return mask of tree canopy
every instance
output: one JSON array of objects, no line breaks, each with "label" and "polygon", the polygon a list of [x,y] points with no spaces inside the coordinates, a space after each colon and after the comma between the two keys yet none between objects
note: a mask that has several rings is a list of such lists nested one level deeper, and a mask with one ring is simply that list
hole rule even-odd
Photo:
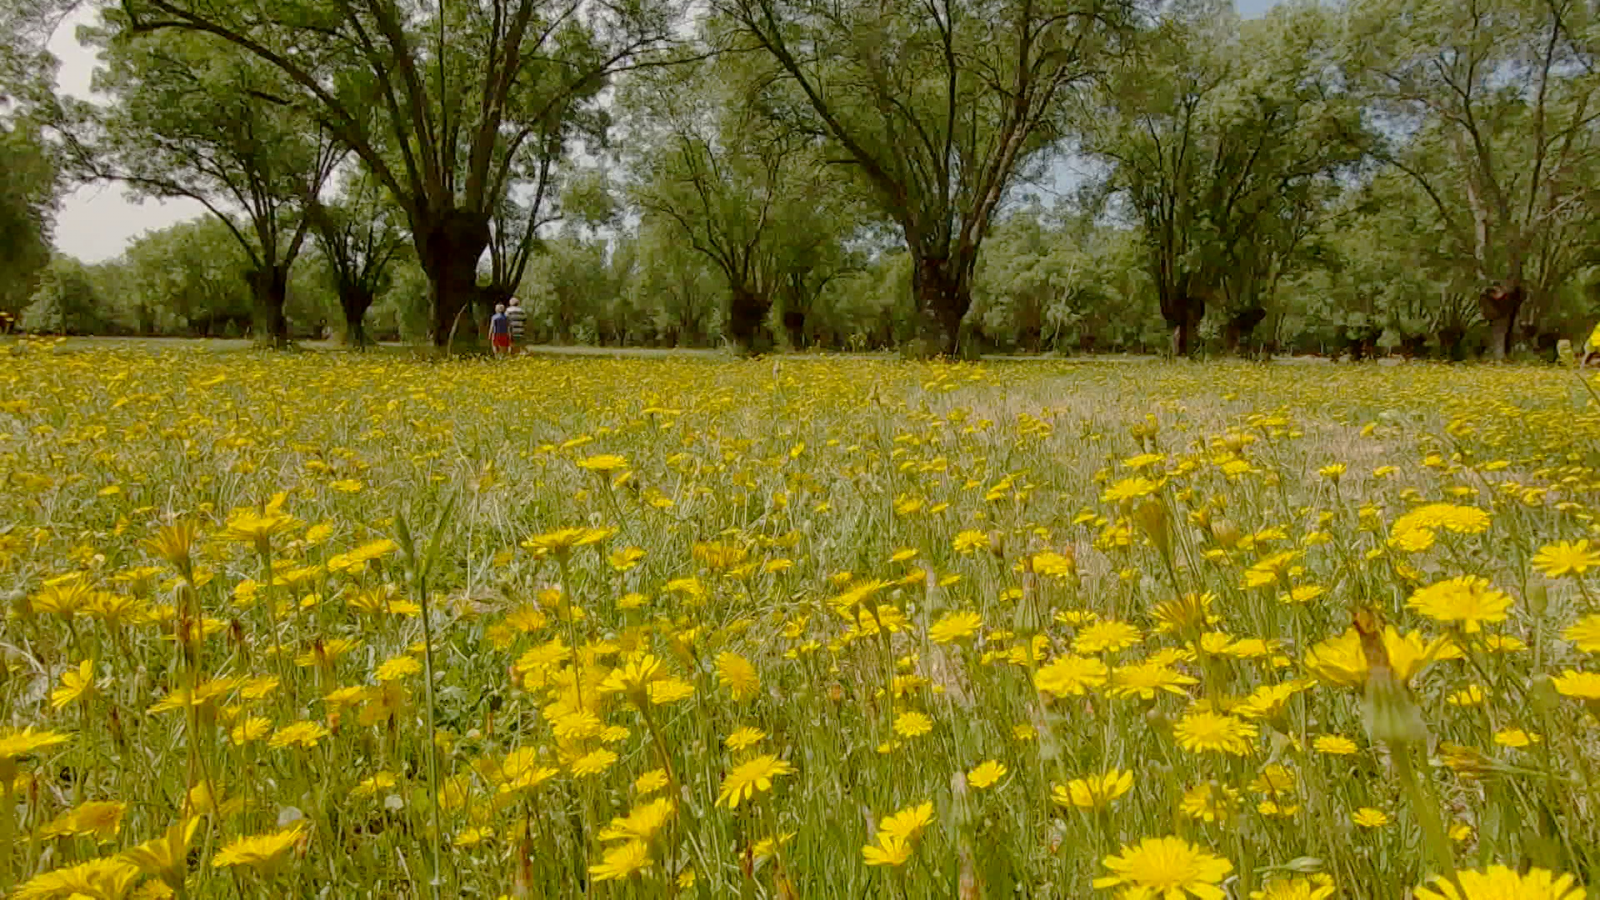
[{"label": "tree canopy", "polygon": [[[92,99],[55,98],[38,40],[67,0],[29,0],[7,19],[0,66],[10,81],[0,121],[0,254],[0,308],[38,328],[85,327],[187,333],[242,329],[278,343],[293,334],[338,333],[359,347],[376,335],[471,346],[495,303],[522,296],[535,341],[810,349],[900,348],[908,352],[1261,352],[1506,354],[1551,351],[1558,337],[1585,334],[1600,301],[1598,20],[1583,0],[1351,0],[1335,5],[1289,0],[1252,19],[1225,0],[707,0],[483,0],[438,4],[409,0],[121,0],[80,36],[101,55]],[[123,259],[85,270],[96,291],[63,291],[77,270],[49,262],[49,227],[62,164],[69,180],[117,179],[141,197],[191,196],[208,205],[217,229],[187,225],[140,241]],[[241,282],[200,305],[187,289],[133,290],[151,252],[185,260],[201,234],[232,239],[226,267]],[[106,306],[104,314],[65,315],[68,295]]]}]

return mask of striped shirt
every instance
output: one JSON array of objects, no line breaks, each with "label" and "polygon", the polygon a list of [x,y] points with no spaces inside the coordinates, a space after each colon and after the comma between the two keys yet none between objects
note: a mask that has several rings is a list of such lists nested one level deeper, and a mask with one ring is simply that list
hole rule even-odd
[{"label": "striped shirt", "polygon": [[513,338],[520,340],[523,336],[525,327],[526,311],[519,305],[511,305],[507,309],[505,314],[510,322],[510,333]]}]

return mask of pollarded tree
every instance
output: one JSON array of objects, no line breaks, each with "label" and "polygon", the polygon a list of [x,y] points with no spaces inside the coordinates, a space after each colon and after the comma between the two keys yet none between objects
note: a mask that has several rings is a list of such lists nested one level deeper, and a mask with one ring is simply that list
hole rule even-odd
[{"label": "pollarded tree", "polygon": [[1349,73],[1381,118],[1380,131],[1390,138],[1379,156],[1415,181],[1433,202],[1444,225],[1446,246],[1478,285],[1480,310],[1491,329],[1490,354],[1499,358],[1509,352],[1524,305],[1540,306],[1583,265],[1589,224],[1595,212],[1595,181],[1600,174],[1600,85],[1590,34],[1597,24],[1590,4],[1577,0],[1352,0],[1348,7]]},{"label": "pollarded tree", "polygon": [[766,321],[779,292],[787,287],[787,300],[802,316],[807,284],[819,246],[837,239],[843,223],[827,214],[838,209],[829,196],[839,193],[817,155],[817,142],[771,123],[747,102],[749,73],[737,58],[727,58],[684,66],[633,82],[628,93],[633,200],[644,210],[675,227],[682,239],[709,261],[725,279],[728,290],[726,336],[742,351],[763,351],[773,343]]},{"label": "pollarded tree", "polygon": [[1105,187],[1142,229],[1149,268],[1177,356],[1191,353],[1193,336],[1210,303],[1222,306],[1230,319],[1223,329],[1237,339],[1264,318],[1271,291],[1324,206],[1339,190],[1333,173],[1360,160],[1364,143],[1356,101],[1338,89],[1328,54],[1331,23],[1326,12],[1309,4],[1276,8],[1261,20],[1241,21],[1228,0],[1196,0],[1164,6],[1144,32],[1139,49],[1105,81],[1083,147],[1110,165]]},{"label": "pollarded tree", "polygon": [[130,31],[118,13],[107,11],[105,28],[83,30],[79,37],[100,48],[104,66],[95,73],[94,90],[105,95],[108,103],[69,102],[66,131],[78,177],[122,181],[135,196],[191,198],[201,203],[232,233],[250,263],[246,276],[253,297],[258,338],[279,346],[288,340],[288,322],[285,313],[290,272],[305,243],[311,220],[304,214],[344,153],[331,136],[271,99],[282,80],[269,66],[205,35],[174,33],[142,35]]},{"label": "pollarded tree", "polygon": [[834,153],[858,172],[882,215],[898,225],[913,263],[912,283],[922,338],[939,351],[954,353],[971,299],[972,275],[992,218],[1022,170],[1054,144],[1061,131],[1062,99],[1090,80],[1118,53],[1132,7],[1130,0],[919,0],[897,4],[856,0],[713,0],[729,46],[764,51],[777,65],[776,89],[766,99],[769,109],[789,126],[825,139]]},{"label": "pollarded tree", "polygon": [[399,216],[389,203],[381,187],[365,173],[359,173],[346,181],[338,199],[330,204],[315,200],[308,212],[344,317],[345,341],[358,349],[367,345],[365,315],[377,298],[389,288],[392,264],[408,243]]},{"label": "pollarded tree", "polygon": [[561,132],[552,126],[594,102],[612,73],[650,61],[672,45],[678,0],[490,0],[448,4],[406,0],[278,0],[250,4],[197,0],[122,0],[136,31],[180,30],[208,34],[231,43],[277,69],[286,84],[276,96],[331,133],[354,152],[405,213],[420,265],[428,274],[432,296],[431,333],[436,345],[446,343],[478,295],[478,267],[493,235],[492,218],[528,165],[527,145]]}]

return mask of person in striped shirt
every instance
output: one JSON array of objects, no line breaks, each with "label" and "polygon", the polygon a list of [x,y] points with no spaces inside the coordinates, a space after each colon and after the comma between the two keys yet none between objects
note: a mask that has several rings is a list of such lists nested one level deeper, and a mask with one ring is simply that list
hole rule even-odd
[{"label": "person in striped shirt", "polygon": [[510,324],[510,332],[512,343],[512,353],[516,352],[521,346],[524,338],[525,330],[526,311],[521,307],[520,298],[512,297],[509,301],[509,306],[505,312]]}]

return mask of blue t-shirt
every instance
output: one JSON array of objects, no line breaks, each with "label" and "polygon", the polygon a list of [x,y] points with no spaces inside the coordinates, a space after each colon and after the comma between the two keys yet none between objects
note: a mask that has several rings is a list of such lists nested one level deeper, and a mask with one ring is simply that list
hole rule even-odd
[{"label": "blue t-shirt", "polygon": [[491,320],[491,334],[496,335],[510,335],[510,322],[508,317],[503,313],[495,313]]}]

